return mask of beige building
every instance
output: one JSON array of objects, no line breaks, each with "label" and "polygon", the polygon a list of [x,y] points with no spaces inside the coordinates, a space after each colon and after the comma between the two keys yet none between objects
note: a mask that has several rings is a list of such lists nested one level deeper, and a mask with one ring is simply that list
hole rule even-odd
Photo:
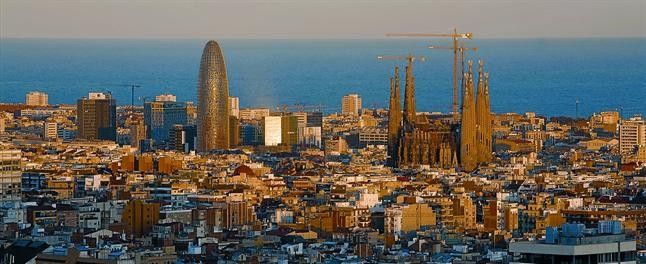
[{"label": "beige building", "polygon": [[232,116],[234,116],[239,119],[240,118],[239,99],[238,97],[229,97],[229,101],[230,113],[228,113]]},{"label": "beige building", "polygon": [[360,111],[362,107],[362,102],[360,96],[357,94],[348,94],[348,95],[342,97],[342,112],[343,114],[354,115],[359,115]]},{"label": "beige building", "polygon": [[46,139],[53,139],[57,138],[57,130],[58,126],[56,122],[46,121],[43,125],[43,138]]},{"label": "beige building", "polygon": [[48,94],[41,92],[37,91],[33,91],[26,94],[26,102],[25,100],[26,105],[33,106],[47,106],[48,104]]},{"label": "beige building", "polygon": [[242,120],[260,120],[264,117],[270,115],[270,110],[267,108],[247,108],[239,110],[239,119]]},{"label": "beige building", "polygon": [[630,153],[634,151],[636,147],[646,144],[646,122],[639,116],[635,116],[635,117],[625,120],[621,123],[619,127],[620,133],[620,149],[621,153]]},{"label": "beige building", "polygon": [[20,165],[21,155],[21,150],[12,150],[7,149],[3,150],[0,150],[0,205],[2,205],[6,202],[15,202],[21,200],[21,169]]}]

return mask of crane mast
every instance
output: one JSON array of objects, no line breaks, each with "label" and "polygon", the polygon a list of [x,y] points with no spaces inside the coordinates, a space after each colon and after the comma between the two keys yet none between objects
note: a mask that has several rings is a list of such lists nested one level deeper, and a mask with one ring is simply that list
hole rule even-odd
[{"label": "crane mast", "polygon": [[457,70],[458,60],[459,54],[461,53],[460,48],[460,40],[468,39],[472,39],[473,35],[472,33],[458,33],[455,27],[452,32],[447,34],[420,33],[389,33],[385,36],[389,37],[447,37],[452,39],[453,58],[453,97],[452,108],[453,120],[457,123],[459,119],[458,102],[458,74]]}]

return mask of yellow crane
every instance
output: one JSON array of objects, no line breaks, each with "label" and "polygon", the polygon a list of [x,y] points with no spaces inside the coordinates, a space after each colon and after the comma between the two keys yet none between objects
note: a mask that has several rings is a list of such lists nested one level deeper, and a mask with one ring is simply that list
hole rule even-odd
[{"label": "yellow crane", "polygon": [[[464,80],[463,76],[465,71],[465,51],[473,51],[475,52],[479,49],[476,47],[465,47],[463,41],[458,48],[458,59],[461,64],[460,69],[461,82],[459,86],[462,87]],[[427,48],[432,49],[454,50],[454,47],[450,46],[430,46]],[[458,116],[457,107],[457,103],[455,103],[453,111],[453,117],[457,122]],[[454,102],[457,102],[458,95],[455,89],[453,94]]]},{"label": "yellow crane", "polygon": [[472,39],[473,35],[472,33],[458,33],[455,27],[452,32],[444,34],[422,33],[389,33],[385,35],[388,37],[440,37],[451,38],[453,42],[452,49],[454,51],[453,70],[453,108],[452,106],[453,114],[453,118],[456,123],[458,120],[458,76],[457,69],[458,59],[460,51],[460,40],[468,39]]}]

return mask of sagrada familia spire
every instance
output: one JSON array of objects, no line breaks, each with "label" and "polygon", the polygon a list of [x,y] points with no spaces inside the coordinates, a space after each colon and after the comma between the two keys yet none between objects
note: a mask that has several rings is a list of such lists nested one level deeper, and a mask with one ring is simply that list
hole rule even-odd
[{"label": "sagrada familia spire", "polygon": [[472,171],[476,169],[479,164],[490,162],[492,158],[492,130],[489,95],[488,88],[488,74],[484,73],[484,65],[483,61],[478,61],[478,73],[477,96],[474,98],[476,91],[474,91],[473,74],[473,62],[469,60],[468,67],[468,71],[464,75],[464,90],[462,106],[462,114],[460,132],[460,161],[462,169],[466,171]]},{"label": "sagrada familia spire", "polygon": [[462,104],[462,110],[460,132],[460,161],[462,169],[468,171],[472,171],[478,166],[477,157],[476,134],[476,111],[474,101],[472,61],[469,61],[468,66],[468,71],[464,75],[464,86]]},{"label": "sagrada familia spire", "polygon": [[394,76],[390,78],[390,100],[389,109],[388,140],[388,153],[389,157],[388,164],[391,166],[397,166],[396,162],[394,158],[397,154],[397,143],[402,121],[401,102],[400,93],[399,67],[395,67]]}]

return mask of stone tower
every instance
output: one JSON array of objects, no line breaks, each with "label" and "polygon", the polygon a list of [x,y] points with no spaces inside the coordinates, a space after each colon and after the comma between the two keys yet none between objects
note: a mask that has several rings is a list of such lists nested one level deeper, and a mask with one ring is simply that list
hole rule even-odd
[{"label": "stone tower", "polygon": [[476,169],[478,161],[476,138],[476,109],[474,104],[473,73],[473,62],[469,60],[468,67],[469,67],[468,71],[464,76],[465,81],[464,84],[460,133],[460,162],[461,166],[464,171],[472,171]]},{"label": "stone tower", "polygon": [[404,126],[409,127],[415,126],[414,125],[416,117],[415,102],[415,90],[413,72],[412,74],[413,57],[409,55],[408,60],[408,64],[405,70],[405,88],[404,111]]},{"label": "stone tower", "polygon": [[396,166],[397,162],[397,152],[398,148],[397,145],[399,132],[401,128],[402,117],[401,108],[401,99],[399,73],[399,68],[395,66],[394,76],[390,80],[389,116],[388,133],[388,144],[389,166]]},{"label": "stone tower", "polygon": [[492,161],[492,122],[490,108],[488,77],[488,73],[484,73],[483,66],[483,62],[479,60],[478,81],[478,88],[476,100],[476,122],[477,132],[476,137],[477,139],[478,163],[487,163]]}]

